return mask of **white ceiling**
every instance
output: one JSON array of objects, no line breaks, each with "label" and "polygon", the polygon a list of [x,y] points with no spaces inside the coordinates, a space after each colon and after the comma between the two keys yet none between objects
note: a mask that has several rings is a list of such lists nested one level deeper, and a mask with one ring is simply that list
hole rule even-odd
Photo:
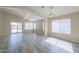
[{"label": "white ceiling", "polygon": [[[57,16],[63,15],[75,12],[79,12],[79,7],[77,6],[54,6],[53,9],[53,13]],[[50,10],[49,6],[43,8],[36,6],[38,7],[31,6],[33,7],[28,7],[39,13],[43,16],[46,17],[49,15],[50,11]]]},{"label": "white ceiling", "polygon": [[[47,17],[49,15],[50,11],[49,7],[47,6],[46,8],[46,6],[43,8],[39,6],[16,6],[12,7],[0,7],[0,10],[6,12],[13,14],[18,16],[23,17],[26,19],[27,18],[31,20],[33,20],[31,19],[35,20]],[[75,12],[79,12],[79,7],[77,6],[54,6],[53,9],[53,13],[57,16],[63,15]]]}]

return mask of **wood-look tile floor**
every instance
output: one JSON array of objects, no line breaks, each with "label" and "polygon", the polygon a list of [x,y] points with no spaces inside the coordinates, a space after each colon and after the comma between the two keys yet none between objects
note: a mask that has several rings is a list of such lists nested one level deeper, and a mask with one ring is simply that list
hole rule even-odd
[{"label": "wood-look tile floor", "polygon": [[70,43],[72,42],[62,41],[62,40],[50,37],[46,37],[41,35],[34,34],[32,33],[24,34],[19,33],[19,34],[5,35],[0,36],[0,52],[3,53],[70,53],[68,52],[72,53],[75,52],[79,52],[79,45],[78,44]]}]

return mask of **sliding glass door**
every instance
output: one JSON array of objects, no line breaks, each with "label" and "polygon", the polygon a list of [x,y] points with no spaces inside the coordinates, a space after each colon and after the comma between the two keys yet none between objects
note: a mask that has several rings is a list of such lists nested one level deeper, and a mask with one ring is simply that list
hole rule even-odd
[{"label": "sliding glass door", "polygon": [[12,22],[11,23],[11,33],[22,33],[22,23]]}]

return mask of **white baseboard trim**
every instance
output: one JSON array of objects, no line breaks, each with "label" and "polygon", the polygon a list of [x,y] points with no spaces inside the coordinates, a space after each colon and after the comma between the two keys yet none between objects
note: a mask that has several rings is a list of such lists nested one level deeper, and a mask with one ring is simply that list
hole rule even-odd
[{"label": "white baseboard trim", "polygon": [[8,34],[0,34],[1,35],[10,35]]}]

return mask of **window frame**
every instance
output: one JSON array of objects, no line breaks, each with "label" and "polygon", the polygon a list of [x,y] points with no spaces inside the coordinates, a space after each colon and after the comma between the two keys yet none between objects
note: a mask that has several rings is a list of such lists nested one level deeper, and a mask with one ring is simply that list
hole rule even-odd
[{"label": "window frame", "polygon": [[[11,23],[11,34],[12,33],[22,33],[22,23],[12,22]],[[16,27],[17,28],[13,28],[12,26],[14,25],[12,23],[13,23],[17,24]],[[21,24],[21,28],[19,28],[18,27],[19,25],[18,24]],[[14,32],[13,31],[13,29],[16,29],[16,31]],[[18,30],[20,29],[21,31]]]},{"label": "window frame", "polygon": [[[52,32],[61,33],[67,34],[71,34],[71,19],[69,18],[65,19],[61,19],[52,21],[52,28]],[[53,27],[54,29],[55,27],[53,23],[56,22],[57,20],[59,25],[57,26],[59,26],[58,29],[60,31],[53,31]],[[67,27],[67,28],[66,29],[66,27]]]}]

